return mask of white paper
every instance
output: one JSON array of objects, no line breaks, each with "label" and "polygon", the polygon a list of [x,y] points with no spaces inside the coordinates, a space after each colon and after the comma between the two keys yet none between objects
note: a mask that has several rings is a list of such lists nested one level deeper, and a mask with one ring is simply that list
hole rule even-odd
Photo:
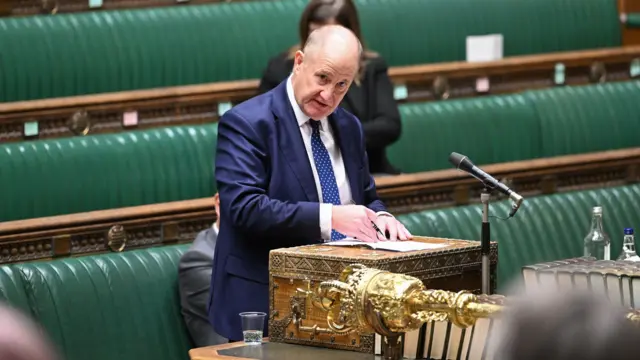
[{"label": "white paper", "polygon": [[345,239],[336,241],[326,242],[325,245],[338,246],[366,246],[376,250],[386,250],[400,252],[404,252],[425,250],[442,248],[448,246],[447,244],[434,244],[412,241],[383,241],[374,243],[361,241],[353,238],[345,238]]},{"label": "white paper", "polygon": [[492,35],[472,36],[468,36],[466,39],[466,56],[467,62],[481,62],[502,60],[503,56],[503,34],[490,34]]}]

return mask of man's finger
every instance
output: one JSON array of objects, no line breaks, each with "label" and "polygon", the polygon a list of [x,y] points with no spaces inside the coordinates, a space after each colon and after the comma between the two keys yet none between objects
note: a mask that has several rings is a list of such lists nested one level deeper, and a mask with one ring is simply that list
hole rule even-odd
[{"label": "man's finger", "polygon": [[378,239],[375,231],[369,223],[369,227],[365,226],[360,227],[360,233],[359,240],[361,240],[367,242],[378,242]]},{"label": "man's finger", "polygon": [[399,222],[396,221],[396,223],[394,227],[397,229],[397,232],[399,240],[404,241],[408,240],[407,239],[407,236],[403,225]]},{"label": "man's finger", "polygon": [[368,208],[364,207],[366,212],[366,214],[369,220],[374,222],[377,220],[377,216],[375,212],[372,210]]},{"label": "man's finger", "polygon": [[386,241],[388,240],[385,234],[386,227],[386,224],[383,218],[379,216],[375,223],[378,228],[382,233],[380,233],[377,231],[376,231],[378,238],[382,241]]},{"label": "man's finger", "polygon": [[398,239],[398,232],[397,225],[394,223],[397,222],[393,219],[388,219],[384,222],[386,222],[386,228],[389,232],[389,239],[392,241],[397,241]]},{"label": "man's finger", "polygon": [[407,239],[412,239],[413,237],[413,236],[406,228],[403,224],[401,224],[403,229],[403,231],[406,235]]}]

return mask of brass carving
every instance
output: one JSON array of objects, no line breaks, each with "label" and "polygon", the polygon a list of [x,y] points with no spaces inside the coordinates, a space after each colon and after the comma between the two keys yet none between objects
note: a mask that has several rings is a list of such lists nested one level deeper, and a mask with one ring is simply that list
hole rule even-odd
[{"label": "brass carving", "polygon": [[441,100],[445,100],[449,98],[450,94],[450,86],[447,78],[439,74],[433,81],[433,91],[435,98]]},{"label": "brass carving", "polygon": [[[325,312],[327,327],[302,325],[302,318],[298,308],[292,307],[292,316],[273,328],[280,338],[290,319],[294,321],[298,330],[310,333],[310,338],[320,333],[339,335],[359,332],[361,341],[366,349],[373,348],[374,332],[383,335],[382,346],[385,359],[400,360],[402,356],[400,336],[405,332],[417,329],[426,321],[449,321],[460,327],[472,326],[477,318],[488,317],[502,309],[503,297],[498,295],[475,295],[467,291],[451,292],[440,290],[427,290],[422,281],[414,277],[366,267],[360,264],[347,265],[337,280],[322,281],[315,289],[309,281],[305,280],[306,289],[298,288],[295,297],[305,296],[312,306]],[[351,345],[355,345],[354,338]]]},{"label": "brass carving", "polygon": [[127,235],[122,225],[117,224],[112,226],[109,230],[107,234],[107,245],[112,251],[117,252],[122,252],[126,246],[127,242]]},{"label": "brass carving", "polygon": [[589,71],[589,78],[590,82],[595,83],[602,83],[606,82],[606,74],[607,76],[606,69],[604,63],[600,62],[601,61],[596,61],[590,66]]},{"label": "brass carving", "polygon": [[438,290],[427,290],[422,282],[415,277],[369,268],[359,264],[348,265],[342,273],[339,280],[321,282],[317,290],[318,299],[312,302],[315,306],[327,312],[327,326],[338,333],[353,331],[364,332],[374,332],[386,336],[397,336],[402,333],[417,329],[426,321],[449,321],[460,327],[474,326],[476,318],[488,317],[501,310],[501,306],[487,302],[480,303],[477,296],[467,291],[453,292]]},{"label": "brass carving", "polygon": [[[461,328],[467,328],[475,325],[477,319],[488,318],[500,313],[504,309],[506,297],[499,295],[475,295],[468,291],[455,292],[426,289],[422,281],[414,277],[366,267],[360,264],[351,264],[343,270],[338,280],[333,280],[321,282],[315,292],[299,289],[299,294],[306,294],[314,306],[325,311],[327,315],[327,326],[334,334],[343,334],[351,332],[368,333],[374,332],[382,335],[382,346],[384,358],[390,360],[400,360],[403,355],[400,337],[403,333],[419,329],[424,322],[439,321],[448,321]],[[627,318],[640,326],[640,311],[635,310],[628,313]]]},{"label": "brass carving", "polygon": [[82,110],[75,112],[69,119],[67,123],[68,129],[76,135],[81,135],[83,136],[88,134],[90,130],[91,126],[91,121],[90,117],[86,111]]}]

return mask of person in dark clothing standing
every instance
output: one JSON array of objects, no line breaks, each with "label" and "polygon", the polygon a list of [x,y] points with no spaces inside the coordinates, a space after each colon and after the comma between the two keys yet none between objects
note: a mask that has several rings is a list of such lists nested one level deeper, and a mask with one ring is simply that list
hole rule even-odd
[{"label": "person in dark clothing standing", "polygon": [[351,0],[311,0],[303,12],[299,24],[300,43],[270,59],[261,79],[258,92],[264,93],[274,88],[290,75],[293,67],[294,55],[306,41],[310,32],[322,26],[338,24],[351,30],[365,47],[362,56],[359,74],[343,99],[340,106],[361,120],[365,139],[370,171],[374,176],[400,174],[399,169],[395,168],[389,161],[386,154],[386,148],[398,140],[401,133],[401,124],[398,106],[393,95],[394,89],[387,72],[388,66],[383,58],[378,54],[367,49],[363,41],[356,8]]}]

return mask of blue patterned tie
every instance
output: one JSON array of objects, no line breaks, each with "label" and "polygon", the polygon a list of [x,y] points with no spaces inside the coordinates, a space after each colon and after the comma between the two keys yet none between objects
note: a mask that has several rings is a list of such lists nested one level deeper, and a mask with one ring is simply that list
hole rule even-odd
[{"label": "blue patterned tie", "polygon": [[[310,118],[309,122],[312,128],[311,145],[314,160],[322,192],[323,203],[330,203],[334,205],[341,205],[339,192],[329,153],[322,141],[320,135],[320,121],[316,121]],[[338,240],[345,238],[346,236],[334,230],[331,231],[331,241]]]}]

